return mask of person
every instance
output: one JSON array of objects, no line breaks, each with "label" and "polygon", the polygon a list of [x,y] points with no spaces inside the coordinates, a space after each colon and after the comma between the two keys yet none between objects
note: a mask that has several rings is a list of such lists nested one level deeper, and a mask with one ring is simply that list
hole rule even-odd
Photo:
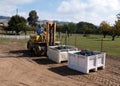
[{"label": "person", "polygon": [[42,29],[40,25],[38,25],[37,32],[38,35],[41,35],[42,33]]}]

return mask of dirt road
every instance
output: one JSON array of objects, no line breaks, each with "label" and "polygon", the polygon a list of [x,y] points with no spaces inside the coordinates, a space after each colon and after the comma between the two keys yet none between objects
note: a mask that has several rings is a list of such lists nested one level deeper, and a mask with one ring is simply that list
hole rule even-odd
[{"label": "dirt road", "polygon": [[79,72],[67,68],[67,64],[66,62],[59,64],[57,64],[44,57],[34,57],[32,53],[26,50],[26,46],[24,43],[24,46],[21,46],[21,44],[14,40],[15,41],[12,41],[6,45],[0,45],[0,86],[120,86],[120,58],[110,57],[112,56],[107,56],[106,63],[106,69],[104,70],[100,70],[97,72],[90,72],[90,74],[83,74]]}]

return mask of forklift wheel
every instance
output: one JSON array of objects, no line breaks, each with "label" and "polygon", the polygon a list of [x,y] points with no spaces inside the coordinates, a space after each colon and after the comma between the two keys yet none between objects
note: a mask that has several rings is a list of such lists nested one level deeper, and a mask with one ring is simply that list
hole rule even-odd
[{"label": "forklift wheel", "polygon": [[39,46],[36,46],[34,51],[36,56],[41,56],[45,54],[45,52],[44,47],[37,45]]}]

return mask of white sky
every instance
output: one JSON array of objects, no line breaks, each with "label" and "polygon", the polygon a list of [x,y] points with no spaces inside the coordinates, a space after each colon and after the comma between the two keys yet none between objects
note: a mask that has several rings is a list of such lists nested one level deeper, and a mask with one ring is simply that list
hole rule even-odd
[{"label": "white sky", "polygon": [[24,16],[26,18],[28,17],[28,13],[32,10],[36,10],[40,19],[41,20],[45,19],[50,20],[58,20],[63,21],[78,22],[83,21],[92,23],[98,25],[104,20],[111,24],[114,24],[115,19],[116,21],[116,16],[120,11],[120,0],[1,0],[0,3],[0,15],[7,16],[11,16],[16,14],[16,9],[19,9],[19,15]]}]

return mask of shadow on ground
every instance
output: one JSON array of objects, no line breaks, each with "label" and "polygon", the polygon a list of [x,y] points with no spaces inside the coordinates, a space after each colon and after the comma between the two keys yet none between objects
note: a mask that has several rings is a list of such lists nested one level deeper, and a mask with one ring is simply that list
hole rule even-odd
[{"label": "shadow on ground", "polygon": [[13,51],[9,51],[9,53],[16,54],[16,57],[34,57],[35,56],[33,52],[28,50],[15,50]]},{"label": "shadow on ground", "polygon": [[39,64],[45,65],[50,64],[56,64],[56,63],[50,60],[45,56],[40,56],[38,57],[34,55],[34,52],[27,50],[16,50],[14,51],[9,51],[9,53],[16,54],[16,57],[24,58],[25,57],[31,58],[32,60]]},{"label": "shadow on ground", "polygon": [[56,64],[56,63],[50,60],[46,57],[41,57],[38,59],[34,59],[32,60],[39,64],[46,65],[52,64]]},{"label": "shadow on ground", "polygon": [[63,76],[76,75],[83,75],[85,74],[71,69],[64,65],[63,66],[50,68],[48,69],[53,72]]}]

